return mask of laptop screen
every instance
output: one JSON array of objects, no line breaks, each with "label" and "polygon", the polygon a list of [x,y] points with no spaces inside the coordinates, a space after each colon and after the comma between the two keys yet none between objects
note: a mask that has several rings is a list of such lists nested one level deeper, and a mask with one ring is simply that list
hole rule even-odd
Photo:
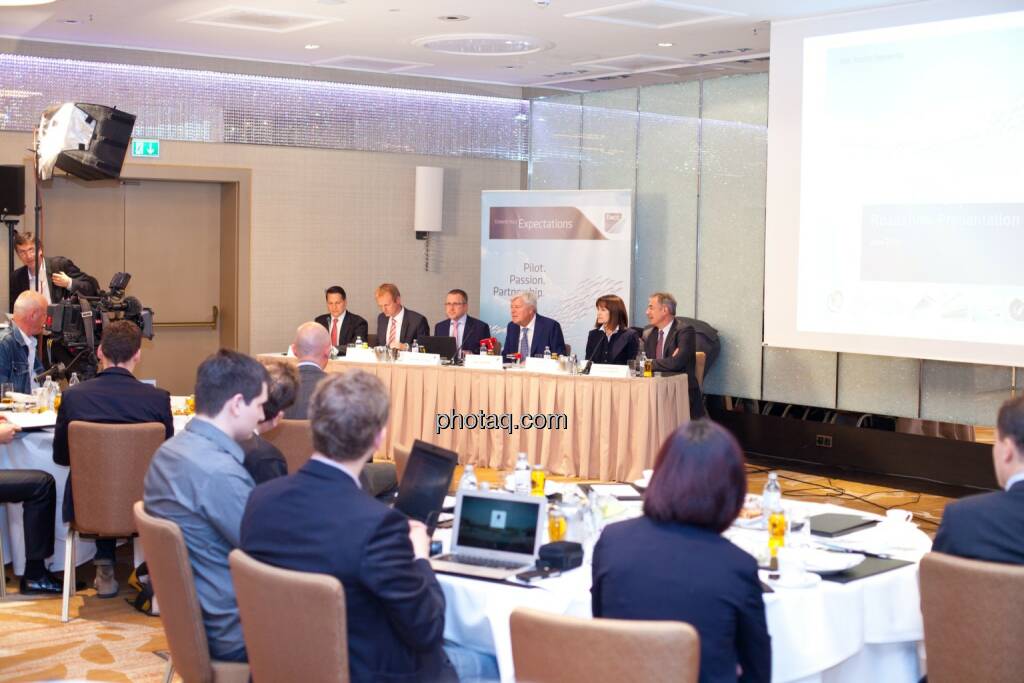
[{"label": "laptop screen", "polygon": [[538,505],[547,501],[538,497],[536,503],[503,498],[481,497],[463,494],[456,545],[463,547],[533,555],[538,532]]},{"label": "laptop screen", "polygon": [[449,488],[457,461],[457,455],[453,452],[416,439],[413,444],[400,486],[395,508],[412,518],[430,524],[430,516],[440,512],[444,498]]}]

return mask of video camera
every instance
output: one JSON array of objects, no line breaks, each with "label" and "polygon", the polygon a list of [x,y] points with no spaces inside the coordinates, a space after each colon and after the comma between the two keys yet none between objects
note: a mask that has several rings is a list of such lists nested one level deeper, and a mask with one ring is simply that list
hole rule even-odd
[{"label": "video camera", "polygon": [[64,301],[47,307],[46,333],[51,337],[51,345],[62,345],[75,358],[66,364],[65,372],[75,371],[85,378],[94,376],[98,362],[95,353],[105,325],[116,320],[126,320],[137,325],[146,339],[153,339],[153,311],[135,297],[124,295],[131,278],[130,273],[118,272],[112,277],[107,291],[101,291],[97,297],[74,295]]}]

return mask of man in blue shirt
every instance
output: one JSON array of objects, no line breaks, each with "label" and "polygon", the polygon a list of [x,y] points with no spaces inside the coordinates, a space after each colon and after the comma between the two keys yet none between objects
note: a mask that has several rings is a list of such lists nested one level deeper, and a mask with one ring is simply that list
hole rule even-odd
[{"label": "man in blue shirt", "polygon": [[188,549],[211,656],[221,661],[247,661],[246,653],[228,561],[228,553],[239,545],[239,531],[243,512],[254,483],[244,466],[244,453],[240,443],[250,438],[256,426],[264,418],[263,405],[267,398],[268,377],[265,368],[255,360],[242,354],[222,349],[205,360],[198,368],[195,392],[196,416],[182,431],[164,443],[155,453],[145,479],[144,502],[148,513],[176,523],[181,529]]},{"label": "man in blue shirt", "polygon": [[13,323],[6,334],[0,340],[0,383],[13,383],[13,389],[18,392],[28,394],[39,384],[33,379],[44,371],[37,343],[37,336],[42,333],[46,317],[47,305],[46,300],[39,292],[25,291],[20,294],[14,304],[12,319]]}]

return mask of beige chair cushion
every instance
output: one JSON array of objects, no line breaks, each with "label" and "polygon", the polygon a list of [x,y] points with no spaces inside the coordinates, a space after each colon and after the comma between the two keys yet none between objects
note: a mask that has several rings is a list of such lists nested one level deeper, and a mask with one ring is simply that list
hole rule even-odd
[{"label": "beige chair cushion", "polygon": [[976,561],[933,552],[924,556],[920,566],[921,606],[924,622],[928,683],[1009,683],[1024,680],[1024,613],[1021,607],[1021,597],[1024,593],[1024,566]]},{"label": "beige chair cushion", "polygon": [[74,421],[69,424],[68,438],[76,529],[83,533],[115,537],[128,537],[134,535],[136,531],[132,510],[133,503],[143,497],[143,481],[153,455],[165,439],[165,427],[162,423],[108,424]]},{"label": "beige chair cushion", "polygon": [[510,624],[516,682],[522,683],[696,683],[699,671],[699,636],[693,627],[682,622],[576,618],[519,608],[512,612]]},{"label": "beige chair cushion", "polygon": [[278,448],[287,460],[288,473],[294,473],[310,459],[314,451],[312,440],[312,434],[309,420],[299,420],[283,419],[276,428],[263,434],[263,438]]},{"label": "beige chair cushion", "polygon": [[134,515],[144,549],[153,587],[160,609],[160,616],[170,648],[172,665],[186,683],[208,683],[212,682],[245,683],[249,676],[249,667],[245,664],[211,661],[202,616],[187,548],[180,528],[172,522],[146,514],[142,500],[134,504]]},{"label": "beige chair cushion", "polygon": [[409,446],[396,444],[393,448],[394,463],[396,471],[397,482],[400,484],[409,460],[411,449]]},{"label": "beige chair cushion", "polygon": [[697,351],[695,354],[696,357],[695,372],[698,385],[703,391],[703,384],[706,361],[706,352]]},{"label": "beige chair cushion", "polygon": [[229,558],[251,670],[255,681],[301,681],[309,683],[345,683],[349,682],[345,598],[341,583],[333,576],[281,569],[258,561],[237,548],[229,554]]}]

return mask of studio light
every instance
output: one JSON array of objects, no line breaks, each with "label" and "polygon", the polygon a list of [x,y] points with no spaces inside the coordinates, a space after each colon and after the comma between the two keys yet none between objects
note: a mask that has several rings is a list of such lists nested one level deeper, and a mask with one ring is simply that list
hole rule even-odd
[{"label": "studio light", "polygon": [[47,109],[41,117],[37,141],[38,175],[41,180],[51,179],[55,167],[63,170],[69,174],[86,180],[115,179],[119,177],[136,119],[134,115],[101,105],[78,103],[64,103]]}]

